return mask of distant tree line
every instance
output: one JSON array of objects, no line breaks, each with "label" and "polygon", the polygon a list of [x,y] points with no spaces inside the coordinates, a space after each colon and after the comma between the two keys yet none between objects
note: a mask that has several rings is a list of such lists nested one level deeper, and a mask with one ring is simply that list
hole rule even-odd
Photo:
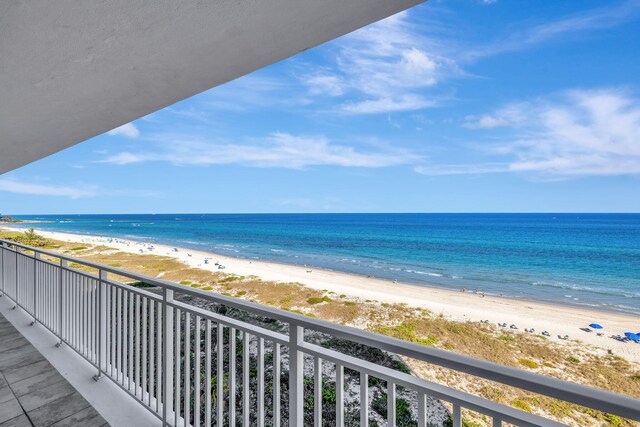
[{"label": "distant tree line", "polygon": [[18,222],[20,221],[16,220],[10,216],[2,215],[0,212],[0,222],[8,222],[6,223],[14,222]]}]

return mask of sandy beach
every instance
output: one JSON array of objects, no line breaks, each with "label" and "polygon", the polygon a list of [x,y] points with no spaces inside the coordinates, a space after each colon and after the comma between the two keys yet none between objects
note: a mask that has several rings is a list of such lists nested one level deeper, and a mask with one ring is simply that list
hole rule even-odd
[{"label": "sandy beach", "polygon": [[[525,329],[535,329],[536,335],[548,330],[551,340],[569,345],[589,345],[596,352],[602,354],[612,353],[634,362],[640,362],[640,344],[617,341],[609,337],[629,331],[638,332],[640,328],[640,319],[636,316],[626,314],[520,300],[410,284],[396,283],[391,281],[308,267],[236,258],[188,249],[157,244],[150,244],[130,240],[36,230],[43,236],[62,241],[106,245],[124,252],[169,256],[191,267],[219,272],[217,263],[224,265],[223,272],[246,276],[254,275],[266,281],[285,282],[299,282],[310,288],[329,291],[367,300],[390,303],[402,303],[430,310],[434,313],[455,321],[478,321],[487,320],[492,324],[506,323],[509,330],[526,334]],[[586,332],[580,329],[595,322],[604,326],[599,336],[596,331]],[[559,339],[565,335],[569,335],[569,340]],[[510,325],[514,325],[519,329],[511,330]],[[17,230],[9,227],[2,227],[8,230]]]}]

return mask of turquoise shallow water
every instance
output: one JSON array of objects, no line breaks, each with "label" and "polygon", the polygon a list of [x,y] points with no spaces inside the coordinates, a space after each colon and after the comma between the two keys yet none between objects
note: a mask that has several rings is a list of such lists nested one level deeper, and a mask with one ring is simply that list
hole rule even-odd
[{"label": "turquoise shallow water", "polygon": [[640,314],[640,214],[202,214],[146,215],[79,215],[23,216],[18,218],[42,221],[37,227],[48,230],[127,238],[193,248],[227,255],[311,266],[420,284],[459,289],[466,288],[509,297],[583,306]]}]

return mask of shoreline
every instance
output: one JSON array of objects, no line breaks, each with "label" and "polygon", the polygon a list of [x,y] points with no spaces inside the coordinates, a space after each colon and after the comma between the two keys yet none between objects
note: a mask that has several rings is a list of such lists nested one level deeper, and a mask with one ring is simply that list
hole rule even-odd
[{"label": "shoreline", "polygon": [[[298,282],[310,288],[329,291],[361,299],[383,303],[398,303],[426,309],[449,320],[460,321],[475,321],[488,320],[492,324],[500,323],[515,324],[519,329],[505,328],[512,332],[526,333],[524,329],[535,328],[537,335],[546,330],[550,333],[549,340],[560,343],[570,343],[577,339],[582,343],[597,347],[598,353],[605,354],[610,352],[634,362],[640,362],[640,344],[619,342],[608,337],[640,328],[638,317],[631,314],[565,305],[503,297],[487,294],[483,297],[472,292],[463,292],[445,288],[406,283],[299,265],[241,258],[174,246],[116,238],[57,232],[36,229],[39,234],[57,240],[98,245],[105,245],[124,252],[171,257],[191,267],[243,276],[256,276],[265,281],[282,282]],[[595,322],[604,325],[603,336],[598,336],[595,331],[585,332],[579,329]],[[12,231],[25,231],[21,229],[2,225],[0,228]],[[569,341],[559,339],[557,335],[569,337]],[[219,270],[215,262],[222,264],[226,267]]]}]

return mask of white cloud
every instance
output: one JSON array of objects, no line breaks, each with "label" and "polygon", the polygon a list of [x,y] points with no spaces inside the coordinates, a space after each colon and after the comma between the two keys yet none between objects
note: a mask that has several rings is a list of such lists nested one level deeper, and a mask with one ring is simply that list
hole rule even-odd
[{"label": "white cloud", "polygon": [[96,192],[93,190],[84,188],[49,185],[44,184],[28,183],[7,179],[2,179],[0,182],[0,191],[23,194],[50,196],[57,196],[68,197],[74,199],[95,196]]},{"label": "white cloud", "polygon": [[313,95],[320,95],[339,96],[343,95],[345,90],[344,83],[340,77],[336,75],[318,73],[304,78],[304,82],[309,88],[310,93]]},{"label": "white cloud", "polygon": [[375,99],[351,103],[347,102],[342,107],[343,111],[351,113],[367,114],[370,113],[386,113],[420,109],[434,106],[435,102],[420,95],[407,94],[395,98],[389,97]]},{"label": "white cloud", "polygon": [[479,116],[466,116],[464,126],[473,129],[486,129],[510,126],[518,126],[526,122],[530,112],[526,111],[529,105],[525,104],[512,104],[498,110],[492,114],[486,114]]},{"label": "white cloud", "polygon": [[208,91],[197,97],[205,108],[227,111],[242,112],[259,109],[285,108],[295,106],[304,101],[298,94],[292,96],[292,89],[286,80],[265,75],[265,71],[258,71]]},{"label": "white cloud", "polygon": [[619,89],[577,90],[564,93],[558,97],[510,105],[493,114],[484,116],[474,122],[473,128],[490,128],[496,125],[505,126],[510,133],[506,142],[488,145],[491,154],[507,157],[507,161],[500,164],[451,165],[438,168],[419,167],[416,172],[436,175],[470,173],[521,172],[532,172],[540,174],[559,176],[616,175],[640,175],[640,100]]},{"label": "white cloud", "polygon": [[307,85],[312,95],[345,96],[350,98],[339,106],[339,110],[348,113],[365,114],[417,110],[433,106],[435,102],[420,92],[424,89],[432,87],[445,75],[449,76],[455,73],[456,63],[439,52],[445,51],[434,40],[421,33],[416,26],[410,22],[408,12],[403,12],[361,29],[335,42],[335,65],[330,69],[325,67],[302,77],[302,82]]},{"label": "white cloud", "polygon": [[131,138],[137,138],[140,134],[138,128],[132,123],[128,123],[107,132],[107,134],[112,136],[119,135]]},{"label": "white cloud", "polygon": [[640,174],[640,100],[629,96],[621,90],[599,90],[597,91],[574,91],[567,93],[563,102],[549,103],[539,102],[530,105],[531,117],[524,130],[530,133],[509,144],[500,148],[504,151],[513,153],[518,159],[510,165],[513,171],[541,171],[561,174],[582,175],[613,175]]},{"label": "white cloud", "polygon": [[298,169],[310,166],[333,166],[375,168],[419,163],[423,160],[421,156],[405,150],[379,147],[375,150],[364,150],[341,144],[334,143],[324,137],[297,136],[286,133],[275,133],[261,140],[242,144],[205,140],[189,136],[171,135],[162,135],[157,137],[150,150],[136,153],[122,152],[108,157],[101,162],[123,165],[151,161],[168,162],[177,165],[215,165],[234,164],[251,167],[291,168]]},{"label": "white cloud", "polygon": [[484,128],[482,129],[499,127],[508,125],[510,123],[502,117],[495,116],[491,115],[484,115],[479,117],[473,116],[468,116],[465,118],[466,122],[463,126],[470,128]]}]

